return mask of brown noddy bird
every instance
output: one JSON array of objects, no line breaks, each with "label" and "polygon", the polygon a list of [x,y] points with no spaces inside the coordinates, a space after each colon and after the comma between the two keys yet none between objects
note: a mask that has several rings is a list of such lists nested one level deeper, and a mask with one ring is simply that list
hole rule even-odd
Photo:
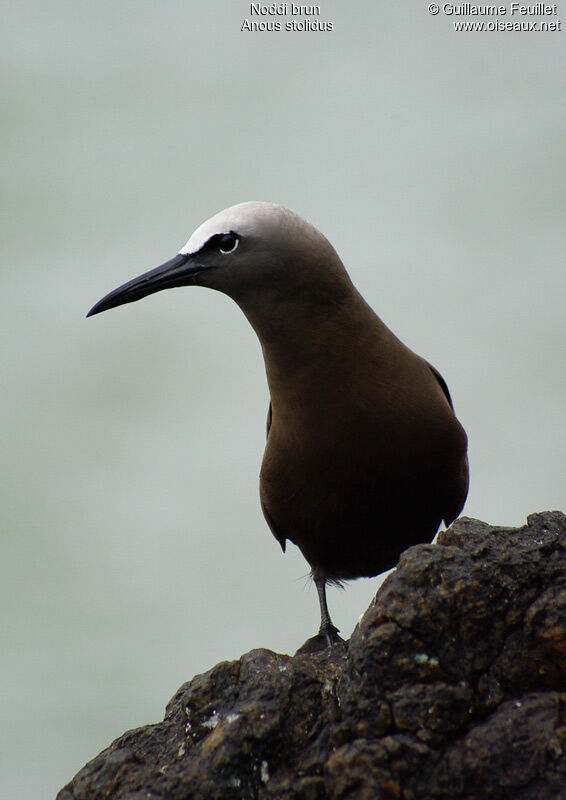
[{"label": "brown noddy bird", "polygon": [[447,385],[436,369],[401,343],[360,296],[334,248],[318,230],[289,209],[273,203],[247,202],[226,209],[200,225],[176,257],[109,293],[89,311],[88,317],[170,287],[194,285],[220,290],[235,300],[255,330],[262,347],[271,401],[267,421],[267,440],[260,476],[261,504],[267,523],[284,551],[287,538],[298,546],[310,565],[320,600],[321,622],[319,633],[298,650],[309,653],[341,640],[327,610],[326,583],[376,575],[396,565],[401,552],[410,545],[431,540],[443,520],[448,526],[462,510],[468,491],[467,437],[454,412]]}]

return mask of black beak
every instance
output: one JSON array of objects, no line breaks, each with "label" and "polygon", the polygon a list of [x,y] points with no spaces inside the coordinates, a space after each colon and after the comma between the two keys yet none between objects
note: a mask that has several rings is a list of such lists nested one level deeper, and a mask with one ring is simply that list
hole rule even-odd
[{"label": "black beak", "polygon": [[192,284],[195,276],[203,271],[204,267],[200,264],[191,263],[191,255],[178,254],[172,259],[113,290],[103,298],[88,312],[87,317],[94,315],[123,304],[133,302],[146,296],[164,289]]}]

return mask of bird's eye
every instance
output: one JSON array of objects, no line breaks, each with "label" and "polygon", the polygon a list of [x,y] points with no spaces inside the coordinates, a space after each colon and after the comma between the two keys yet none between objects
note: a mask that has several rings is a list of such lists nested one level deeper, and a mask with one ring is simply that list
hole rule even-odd
[{"label": "bird's eye", "polygon": [[221,237],[218,242],[218,247],[221,253],[226,254],[232,253],[237,247],[239,242],[239,238],[235,234],[229,233],[231,234],[226,234]]}]

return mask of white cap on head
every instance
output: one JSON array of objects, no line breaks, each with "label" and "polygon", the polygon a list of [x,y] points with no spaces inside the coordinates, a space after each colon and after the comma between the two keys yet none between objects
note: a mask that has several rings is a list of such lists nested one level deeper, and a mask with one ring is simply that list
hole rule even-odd
[{"label": "white cap on head", "polygon": [[303,218],[288,208],[275,203],[259,201],[247,201],[225,209],[204,222],[196,229],[179,253],[183,255],[192,255],[198,252],[213,236],[233,233],[243,237],[254,235],[274,242],[287,236],[289,240],[318,240],[321,246],[330,246],[325,236],[317,229]]},{"label": "white cap on head", "polygon": [[259,226],[260,217],[264,219],[266,215],[273,216],[279,215],[283,212],[294,213],[277,204],[258,201],[248,201],[230,207],[216,214],[201,224],[194,232],[179,253],[185,255],[191,255],[199,251],[213,235],[228,234],[232,232],[242,235],[248,234]]}]

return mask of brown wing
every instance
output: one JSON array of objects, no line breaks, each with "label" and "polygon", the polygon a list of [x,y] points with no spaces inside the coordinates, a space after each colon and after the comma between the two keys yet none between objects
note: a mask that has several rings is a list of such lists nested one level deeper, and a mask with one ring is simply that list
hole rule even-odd
[{"label": "brown wing", "polygon": [[261,506],[264,517],[272,533],[281,546],[283,553],[286,549],[286,537],[278,531],[273,520],[268,511],[262,499],[261,502]]},{"label": "brown wing", "polygon": [[428,361],[427,363],[438,382],[452,409],[454,409],[453,403],[451,397],[448,387],[445,381],[442,376],[435,367],[433,367]]},{"label": "brown wing", "polygon": [[[278,530],[262,499],[260,498],[262,511],[270,529],[282,548],[284,553],[286,549],[286,537],[278,531]],[[271,402],[269,404],[266,423],[266,440],[268,438],[272,422],[272,405]]]},{"label": "brown wing", "polygon": [[[443,516],[443,520],[447,527],[454,521],[462,509],[464,505],[468,492],[469,484],[469,465],[467,456],[464,452],[460,473],[454,487],[455,490],[449,506],[446,510]],[[428,365],[433,373],[438,382],[452,409],[454,408],[449,390],[445,381],[437,369],[429,363]]]},{"label": "brown wing", "polygon": [[447,527],[457,518],[464,506],[467,497],[469,486],[469,461],[465,453],[461,465],[460,472],[450,504],[443,515],[443,521]]}]

